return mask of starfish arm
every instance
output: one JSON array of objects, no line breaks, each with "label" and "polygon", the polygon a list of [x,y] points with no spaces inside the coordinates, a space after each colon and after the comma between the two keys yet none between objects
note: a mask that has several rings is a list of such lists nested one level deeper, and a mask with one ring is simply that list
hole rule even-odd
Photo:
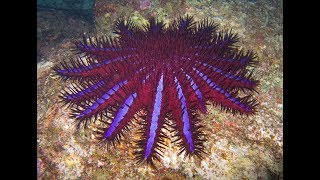
[{"label": "starfish arm", "polygon": [[206,103],[203,94],[200,90],[198,86],[189,73],[185,73],[187,72],[185,70],[181,68],[181,70],[182,71],[178,72],[182,74],[178,76],[177,77],[180,82],[186,82],[181,84],[182,89],[184,89],[186,93],[187,95],[188,93],[187,100],[190,104],[190,107],[192,107],[192,109],[199,110],[204,113],[206,113],[207,112],[206,107]]},{"label": "starfish arm", "polygon": [[[109,89],[113,87],[113,85],[118,83],[119,82],[120,82],[118,78],[113,78],[111,77],[107,79],[102,77],[98,77],[95,79],[90,79],[72,83],[67,89],[68,90],[62,90],[61,93],[60,97],[62,98],[65,103],[75,104],[80,105],[81,101],[97,99],[95,98],[100,97],[105,93],[105,89]],[[141,67],[138,71],[134,72],[134,74],[141,73],[141,71],[146,67]]]},{"label": "starfish arm", "polygon": [[121,56],[127,56],[131,54],[133,54],[136,49],[136,48],[132,47],[127,44],[126,46],[121,46],[121,43],[112,39],[108,38],[103,38],[99,41],[96,37],[95,39],[95,43],[92,39],[93,38],[88,38],[88,41],[84,36],[82,41],[77,41],[74,43],[75,47],[74,51],[82,57],[93,58],[97,60],[99,62],[104,62],[106,58],[111,59],[115,59],[120,57]]},{"label": "starfish arm", "polygon": [[239,41],[239,38],[237,34],[232,32],[232,30],[228,31],[225,31],[227,32],[222,31],[215,34],[214,33],[213,40],[215,46],[218,50],[219,51],[229,52],[234,49],[234,44]]},{"label": "starfish arm", "polygon": [[197,66],[197,69],[204,73],[212,80],[217,84],[223,88],[226,89],[231,89],[229,90],[236,88],[242,89],[253,90],[258,85],[258,81],[251,79],[251,75],[249,74],[248,76],[247,70],[242,70],[235,74],[230,73],[225,70],[221,69],[206,63],[202,63]]},{"label": "starfish arm", "polygon": [[54,67],[55,72],[61,76],[67,78],[81,79],[90,77],[94,77],[93,78],[97,76],[102,77],[109,77],[115,73],[116,72],[120,75],[125,72],[121,71],[124,68],[122,67],[128,64],[124,61],[130,61],[132,56],[133,55],[128,55],[126,56],[120,56],[116,58],[110,59],[105,59],[101,62],[97,62],[90,58],[86,58],[86,60],[82,59],[84,58],[71,59],[69,64],[68,65],[65,61],[59,65]]},{"label": "starfish arm", "polygon": [[228,53],[224,51],[220,51],[215,45],[211,44],[210,45],[202,46],[195,46],[191,50],[189,55],[192,60],[194,59],[196,63],[201,63],[199,64],[205,63],[212,66],[222,70],[230,73],[234,73],[238,71],[239,70],[244,69],[248,66],[255,66],[257,63],[257,59],[256,61],[257,56],[251,51],[247,51],[246,53],[242,50],[238,51],[234,50]]},{"label": "starfish arm", "polygon": [[109,124],[109,128],[99,128],[96,132],[98,136],[97,137],[98,140],[105,141],[109,144],[114,144],[115,141],[120,142],[121,137],[124,136],[124,132],[128,131],[129,130],[128,126],[130,125],[131,120],[134,116],[137,111],[141,108],[141,104],[139,102],[139,98],[137,98],[137,93],[135,92],[131,94],[121,103],[123,103],[118,109],[113,118],[111,123],[110,124],[104,121],[101,122]]},{"label": "starfish arm", "polygon": [[[114,84],[110,86],[108,91],[103,91],[103,89],[101,89],[101,91],[97,99],[86,99],[89,103],[81,104],[77,104],[78,106],[77,107],[73,109],[73,112],[72,117],[75,117],[79,122],[78,127],[84,120],[87,124],[87,120],[94,116],[97,117],[97,115],[103,113],[103,112],[107,113],[108,108],[117,103],[121,102],[123,98],[128,96],[131,92],[132,86],[136,86],[136,82],[139,82],[142,74],[144,74],[144,69],[146,68],[142,68],[137,71],[133,74],[132,78],[127,76],[127,80],[119,81]],[[83,99],[85,99],[86,98],[84,96]]]},{"label": "starfish arm", "polygon": [[160,78],[158,78],[156,86],[154,86],[155,96],[150,93],[148,97],[147,96],[149,105],[146,106],[147,115],[145,117],[145,121],[142,125],[143,127],[141,130],[142,138],[138,142],[139,150],[134,153],[136,153],[138,162],[142,162],[144,161],[154,166],[153,161],[155,159],[160,161],[159,155],[161,157],[162,148],[164,148],[163,140],[166,136],[164,134],[162,130],[164,127],[165,121],[165,117],[167,112],[166,107],[165,91],[164,78],[163,73]]},{"label": "starfish arm", "polygon": [[179,19],[174,21],[172,25],[173,28],[176,29],[178,33],[183,33],[185,34],[192,31],[194,27],[195,24],[194,19],[192,16],[188,16],[188,15],[184,18],[180,17]]},{"label": "starfish arm", "polygon": [[194,110],[190,106],[188,99],[189,98],[187,94],[183,92],[183,90],[176,75],[172,79],[171,87],[168,88],[170,96],[169,106],[171,110],[170,118],[173,119],[173,127],[176,131],[175,130],[175,135],[177,139],[173,142],[177,142],[180,147],[180,153],[185,151],[186,155],[190,155],[194,154],[200,157],[202,152],[203,144],[202,135],[203,135],[200,129],[201,128],[198,123],[198,120],[194,114]]},{"label": "starfish arm", "polygon": [[78,122],[78,127],[81,127],[80,126],[83,121],[85,122],[85,127],[87,124],[87,120],[88,120],[94,116],[97,117],[97,115],[103,113],[103,112],[107,113],[107,108],[110,107],[119,101],[124,94],[126,94],[126,88],[124,87],[128,87],[128,81],[126,80],[120,82],[116,84],[110,89],[106,92],[100,97],[94,101],[91,101],[91,103],[87,103],[82,105],[78,105],[78,107],[71,110],[73,111],[71,117],[75,117]]},{"label": "starfish arm", "polygon": [[217,103],[221,105],[221,107],[226,108],[227,111],[231,110],[234,113],[238,112],[241,114],[251,114],[255,112],[255,106],[257,105],[255,101],[250,99],[251,96],[246,96],[242,98],[238,98],[233,94],[225,90],[219,86],[207,76],[205,75],[200,71],[194,68],[194,70],[198,76],[196,82],[198,82],[201,84],[200,90],[201,88],[203,92],[206,92],[205,97],[209,100]]},{"label": "starfish arm", "polygon": [[192,47],[198,48],[202,47],[206,47],[210,44],[212,43],[212,38],[215,37],[218,25],[212,21],[211,21],[207,18],[205,19],[199,23],[198,24],[196,29],[195,30],[194,34],[195,38],[194,37],[193,41],[189,41],[194,45]]},{"label": "starfish arm", "polygon": [[[121,135],[122,137],[124,133],[124,131],[128,131],[128,125],[129,125],[131,121],[130,121],[134,116],[140,110],[144,104],[144,100],[149,97],[149,94],[146,94],[149,92],[149,88],[147,88],[151,86],[146,86],[146,83],[145,83],[149,76],[145,76],[142,81],[141,83],[135,83],[139,81],[139,79],[135,79],[134,83],[132,83],[132,84],[129,91],[133,93],[128,96],[126,100],[123,100],[122,105],[117,111],[113,118],[112,117],[112,122],[110,123],[103,121],[102,122],[107,124],[110,126],[107,128],[101,128],[96,131],[98,134],[98,139],[103,140],[110,144],[111,142],[114,146],[114,141],[116,140],[119,142]],[[142,67],[141,72],[143,68]]]},{"label": "starfish arm", "polygon": [[[94,80],[88,81],[90,80],[86,81],[82,81],[81,83],[72,83],[69,87],[64,90],[61,91],[61,95],[60,96],[66,104],[70,103],[71,105],[73,104],[80,105],[82,101],[86,99],[87,100],[93,99],[97,97],[102,95],[103,89],[108,89],[110,88],[107,81],[103,80],[98,80],[92,81]],[[111,84],[115,84],[117,83],[113,83]]]}]

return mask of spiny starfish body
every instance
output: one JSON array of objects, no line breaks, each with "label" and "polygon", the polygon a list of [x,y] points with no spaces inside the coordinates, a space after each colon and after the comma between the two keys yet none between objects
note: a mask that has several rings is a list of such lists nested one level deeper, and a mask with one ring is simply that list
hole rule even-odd
[{"label": "spiny starfish body", "polygon": [[[100,115],[99,120],[107,125],[97,130],[98,138],[112,144],[120,139],[127,130],[137,112],[145,112],[141,117],[141,138],[137,143],[138,147],[136,153],[138,161],[145,161],[153,165],[153,159],[160,160],[162,150],[165,146],[163,140],[167,137],[163,130],[170,126],[174,131],[180,150],[187,155],[195,155],[201,158],[204,151],[203,143],[205,139],[202,130],[202,126],[198,117],[198,111],[206,113],[206,102],[212,102],[228,112],[244,114],[253,114],[257,104],[250,93],[258,86],[258,81],[253,79],[247,67],[256,63],[254,54],[250,51],[239,51],[235,45],[239,37],[231,32],[218,32],[216,24],[206,19],[196,24],[191,16],[180,18],[166,28],[164,22],[158,22],[153,19],[149,20],[149,24],[141,28],[136,27],[130,20],[119,19],[115,26],[117,38],[90,38],[75,42],[75,49],[79,55],[76,59],[71,59],[68,63],[64,62],[54,68],[55,72],[62,77],[73,80],[73,84],[63,91],[61,97],[68,104],[72,106],[73,116],[78,123],[78,127],[82,124],[86,125]],[[242,97],[238,94],[239,90],[249,94]]]}]

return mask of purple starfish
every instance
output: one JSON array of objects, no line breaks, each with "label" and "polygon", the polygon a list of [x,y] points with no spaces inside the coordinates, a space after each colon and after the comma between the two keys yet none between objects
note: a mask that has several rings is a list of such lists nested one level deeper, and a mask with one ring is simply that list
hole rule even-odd
[{"label": "purple starfish", "polygon": [[[92,119],[98,119],[107,126],[97,130],[100,139],[112,144],[123,136],[124,132],[128,130],[132,120],[138,112],[143,112],[141,124],[141,138],[138,142],[136,154],[140,162],[145,161],[153,165],[153,159],[160,160],[162,150],[165,146],[163,140],[167,137],[162,129],[173,127],[180,150],[187,155],[195,155],[201,158],[204,151],[203,143],[205,139],[198,115],[198,111],[206,113],[206,102],[211,102],[215,105],[220,105],[223,110],[247,115],[254,113],[257,104],[250,93],[254,91],[259,82],[251,77],[251,72],[245,68],[255,65],[255,55],[250,51],[239,51],[235,45],[239,37],[231,32],[217,32],[217,25],[207,19],[195,24],[193,18],[189,16],[180,18],[166,28],[164,23],[150,19],[149,24],[139,29],[129,20],[119,19],[116,24],[116,38],[90,38],[75,42],[76,50],[79,55],[76,59],[71,59],[69,63],[64,62],[54,68],[57,74],[68,79],[75,81],[70,87],[63,91],[61,97],[68,104],[72,106],[72,117],[76,119],[79,127],[82,123],[86,127],[88,122]],[[249,95],[241,97],[237,94],[240,90]],[[98,114],[102,118],[97,118]]]}]

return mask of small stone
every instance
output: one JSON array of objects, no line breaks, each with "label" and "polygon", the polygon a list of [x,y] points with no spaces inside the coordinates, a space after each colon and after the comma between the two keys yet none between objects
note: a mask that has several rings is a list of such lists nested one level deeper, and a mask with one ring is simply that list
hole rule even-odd
[{"label": "small stone", "polygon": [[105,163],[99,160],[98,159],[97,167],[100,167],[105,165]]}]

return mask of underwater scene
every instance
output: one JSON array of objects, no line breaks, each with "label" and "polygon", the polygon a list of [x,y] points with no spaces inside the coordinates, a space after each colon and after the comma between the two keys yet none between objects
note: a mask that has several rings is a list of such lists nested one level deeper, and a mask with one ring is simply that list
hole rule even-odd
[{"label": "underwater scene", "polygon": [[85,0],[37,0],[37,179],[44,179],[175,179],[210,179],[214,180],[245,179],[277,180],[283,178],[283,0]]}]

